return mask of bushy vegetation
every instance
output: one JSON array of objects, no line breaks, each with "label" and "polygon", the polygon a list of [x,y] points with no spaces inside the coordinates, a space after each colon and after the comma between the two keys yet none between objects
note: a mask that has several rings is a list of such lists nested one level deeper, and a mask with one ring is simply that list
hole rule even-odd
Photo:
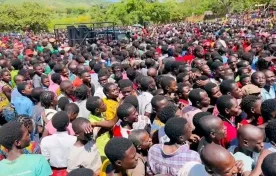
[{"label": "bushy vegetation", "polygon": [[[19,4],[5,4],[0,6],[0,31],[16,31],[21,30],[27,27],[35,31],[38,31],[42,29],[53,29],[54,24],[61,23],[71,23],[92,22],[111,21],[115,22],[119,25],[125,25],[138,23],[142,23],[145,21],[149,21],[153,23],[164,23],[172,21],[179,21],[193,15],[200,15],[207,11],[212,11],[217,14],[225,14],[231,12],[244,12],[245,10],[249,10],[253,8],[255,4],[264,3],[272,3],[276,0],[181,0],[164,0],[160,1],[156,0],[122,0],[116,3],[91,3],[96,1],[84,0],[88,4],[77,7],[78,6],[69,6],[71,1],[67,1],[67,6],[55,6],[55,7],[41,3],[32,3],[28,2]],[[65,0],[55,0],[55,3],[57,3]]]}]

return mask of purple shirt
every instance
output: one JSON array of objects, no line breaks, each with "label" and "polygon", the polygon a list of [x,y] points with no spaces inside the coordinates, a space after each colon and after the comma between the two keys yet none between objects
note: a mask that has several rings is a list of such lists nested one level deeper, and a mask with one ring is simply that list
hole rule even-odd
[{"label": "purple shirt", "polygon": [[163,151],[164,144],[154,144],[150,149],[148,155],[148,162],[150,167],[150,171],[154,174],[166,174],[176,176],[179,170],[183,167],[186,162],[195,161],[197,161],[201,163],[201,161],[200,157],[198,153],[189,149],[189,145],[183,145],[179,148],[173,153],[168,154]]}]

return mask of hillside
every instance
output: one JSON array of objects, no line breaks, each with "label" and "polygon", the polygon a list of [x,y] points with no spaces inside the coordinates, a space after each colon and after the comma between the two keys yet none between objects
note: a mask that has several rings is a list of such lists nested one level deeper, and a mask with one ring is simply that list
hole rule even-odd
[{"label": "hillside", "polygon": [[45,5],[49,7],[55,8],[59,8],[76,7],[88,7],[93,5],[106,4],[114,2],[118,2],[120,0],[0,0],[0,4],[1,2],[4,4],[10,4],[14,5],[23,3],[24,2],[36,2]]}]

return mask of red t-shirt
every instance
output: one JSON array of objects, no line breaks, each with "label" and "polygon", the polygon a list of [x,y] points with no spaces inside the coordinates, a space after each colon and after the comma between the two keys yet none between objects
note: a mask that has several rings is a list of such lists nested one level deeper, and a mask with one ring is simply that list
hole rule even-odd
[{"label": "red t-shirt", "polygon": [[[260,116],[258,119],[257,124],[258,125],[262,125],[264,123],[263,119],[264,118]],[[241,124],[244,125],[249,124],[247,120],[245,119],[241,121]]]},{"label": "red t-shirt", "polygon": [[226,148],[228,148],[232,140],[233,142],[234,138],[235,140],[237,136],[237,129],[228,122],[225,121],[223,122],[225,127],[226,127],[227,135],[226,133],[226,138],[225,138],[221,140],[220,141],[220,145]]},{"label": "red t-shirt", "polygon": [[176,61],[185,62],[190,64],[193,60],[195,57],[194,55],[184,55],[186,56],[176,58]]}]

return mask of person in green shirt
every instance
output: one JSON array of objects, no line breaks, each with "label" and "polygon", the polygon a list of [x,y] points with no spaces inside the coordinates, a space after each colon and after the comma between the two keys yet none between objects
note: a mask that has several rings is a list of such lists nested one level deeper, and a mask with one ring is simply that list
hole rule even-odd
[{"label": "person in green shirt", "polygon": [[23,65],[20,59],[14,59],[11,61],[12,67],[13,65],[13,70],[11,72],[11,80],[12,86],[13,88],[17,86],[16,85],[14,81],[14,78],[17,74],[18,76],[19,69],[20,71],[23,67]]},{"label": "person in green shirt", "polygon": [[32,176],[48,176],[52,174],[52,171],[48,162],[44,156],[35,154],[23,154],[23,149],[30,145],[30,137],[28,129],[24,125],[19,122],[12,121],[7,123],[0,128],[0,142],[8,151],[6,159],[0,161],[0,166],[1,170],[0,175],[3,176],[11,175]]},{"label": "person in green shirt", "polygon": [[106,144],[110,139],[111,135],[110,134],[112,127],[109,126],[108,121],[105,121],[103,116],[102,115],[106,110],[106,106],[102,99],[99,97],[95,96],[93,97],[89,97],[87,100],[86,105],[87,111],[88,109],[91,113],[88,119],[92,124],[92,126],[94,126],[93,132],[93,136],[96,137],[96,145],[103,160],[105,157],[104,148]]}]

